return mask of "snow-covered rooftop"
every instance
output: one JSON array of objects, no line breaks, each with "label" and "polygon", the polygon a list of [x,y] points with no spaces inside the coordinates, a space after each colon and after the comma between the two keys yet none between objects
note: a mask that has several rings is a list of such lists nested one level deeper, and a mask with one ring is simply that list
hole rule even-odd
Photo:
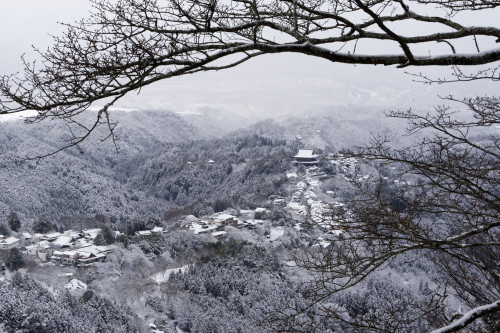
[{"label": "snow-covered rooftop", "polygon": [[331,244],[331,242],[327,241],[321,237],[317,239],[317,243],[312,246],[314,247],[321,246],[322,248],[326,248],[330,246]]},{"label": "snow-covered rooftop", "polygon": [[73,277],[73,273],[67,272],[69,273],[63,273],[58,275],[58,276],[63,277],[69,278]]},{"label": "snow-covered rooftop", "polygon": [[214,219],[218,221],[223,221],[231,219],[232,219],[236,218],[232,215],[230,214],[220,214]]},{"label": "snow-covered rooftop", "polygon": [[80,256],[84,253],[92,254],[96,256],[100,256],[103,252],[106,252],[110,250],[110,248],[106,246],[102,246],[90,245],[88,246],[76,249],[75,251],[77,251]]},{"label": "snow-covered rooftop", "polygon": [[303,149],[302,149],[293,157],[296,158],[315,158],[319,155],[314,155],[313,152],[313,150]]},{"label": "snow-covered rooftop", "polygon": [[20,240],[16,238],[11,236],[12,237],[9,237],[0,242],[0,244],[6,245],[10,245],[15,243],[19,241]]},{"label": "snow-covered rooftop", "polygon": [[256,220],[246,220],[244,224],[248,224],[247,225],[249,224],[252,225],[262,224],[263,222],[263,220],[258,219]]},{"label": "snow-covered rooftop", "polygon": [[193,215],[188,215],[184,217],[185,220],[189,222],[197,222],[198,220],[198,218]]},{"label": "snow-covered rooftop", "polygon": [[61,233],[57,232],[52,232],[54,233],[49,233],[44,235],[45,238],[50,240],[51,239],[55,239],[61,235]]},{"label": "snow-covered rooftop", "polygon": [[155,226],[157,227],[154,227],[151,231],[151,232],[156,233],[162,233],[163,231],[163,227]]},{"label": "snow-covered rooftop", "polygon": [[100,228],[96,228],[94,229],[88,229],[83,231],[85,236],[88,238],[94,239],[100,233],[101,229]]},{"label": "snow-covered rooftop", "polygon": [[60,247],[67,246],[72,242],[73,238],[69,236],[59,236],[53,243],[54,246],[58,246]]},{"label": "snow-covered rooftop", "polygon": [[210,230],[216,229],[218,227],[213,225],[207,226],[205,224],[205,227],[199,223],[193,222],[189,227],[189,229],[193,231],[196,234],[207,232]]}]

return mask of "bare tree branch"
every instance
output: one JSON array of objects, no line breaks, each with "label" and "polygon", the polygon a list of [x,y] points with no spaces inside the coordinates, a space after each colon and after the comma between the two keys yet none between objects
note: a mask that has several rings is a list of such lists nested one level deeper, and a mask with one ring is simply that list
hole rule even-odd
[{"label": "bare tree branch", "polygon": [[[286,53],[300,53],[340,63],[397,66],[463,66],[494,63],[500,59],[500,48],[493,46],[480,52],[473,48],[466,54],[457,54],[452,46],[448,54],[432,56],[411,51],[412,46],[433,42],[444,42],[450,45],[457,39],[481,37],[500,41],[500,28],[496,26],[464,26],[447,15],[426,15],[426,5],[448,10],[485,10],[496,7],[496,2],[487,0],[455,1],[400,0],[395,2],[384,0],[369,1],[353,0],[333,2],[326,0],[266,0],[262,1],[240,0],[235,1],[173,0],[123,0],[117,1],[93,0],[94,11],[90,17],[74,24],[67,25],[67,30],[62,36],[54,38],[54,46],[45,51],[38,50],[37,63],[23,60],[25,67],[22,73],[0,76],[0,115],[32,110],[38,114],[28,121],[42,121],[46,119],[68,120],[87,110],[90,106],[120,98],[147,85],[176,76],[230,68],[263,54]],[[385,54],[344,53],[339,51],[347,44],[354,46],[360,40],[390,41],[396,48],[402,48],[403,53]],[[409,22],[425,24],[432,23],[437,27],[434,32],[413,36],[406,36],[398,32],[398,25]],[[456,68],[456,80],[468,80],[486,78],[498,79],[498,71],[478,73],[475,77],[466,75]]]},{"label": "bare tree branch", "polygon": [[[311,273],[313,280],[303,286],[303,293],[310,302],[284,312],[280,320],[287,323],[281,326],[292,332],[308,331],[301,328],[294,330],[293,325],[303,313],[315,313],[311,320],[318,326],[326,330],[330,322],[343,324],[360,332],[398,332],[413,331],[412,325],[417,325],[421,331],[444,327],[451,332],[474,325],[485,330],[495,324],[496,317],[489,321],[485,318],[498,310],[500,294],[500,273],[497,266],[500,261],[500,162],[500,141],[494,127],[500,124],[499,98],[495,97],[478,97],[459,100],[448,96],[447,101],[465,105],[473,116],[460,121],[450,106],[438,106],[434,112],[422,115],[409,111],[388,112],[388,116],[407,120],[409,136],[421,131],[425,136],[410,147],[394,148],[383,138],[374,137],[370,144],[351,153],[352,157],[393,167],[419,180],[399,193],[386,184],[374,182],[358,188],[358,194],[346,206],[350,211],[349,216],[338,221],[342,228],[342,235],[329,240],[332,244],[327,249],[317,248],[306,249],[294,258],[297,266]],[[364,311],[346,309],[349,299],[342,296],[371,279],[375,274],[403,256],[417,254],[428,257],[441,271],[440,279],[450,286],[445,293],[435,288],[435,294],[429,303],[423,304],[409,298],[402,303],[386,304],[387,308],[382,312],[359,300]],[[443,309],[443,300],[449,292],[475,310],[452,326]],[[484,303],[492,303],[490,307],[481,308]]]},{"label": "bare tree branch", "polygon": [[432,333],[447,333],[456,332],[464,328],[469,324],[475,320],[484,316],[495,312],[500,311],[500,300],[493,303],[475,308],[465,313],[461,319],[445,327],[443,327],[437,330],[432,331]]}]

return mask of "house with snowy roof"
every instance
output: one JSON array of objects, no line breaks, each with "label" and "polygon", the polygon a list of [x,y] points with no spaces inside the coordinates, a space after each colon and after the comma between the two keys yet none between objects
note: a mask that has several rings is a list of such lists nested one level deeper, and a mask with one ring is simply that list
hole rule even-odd
[{"label": "house with snowy roof", "polygon": [[155,226],[152,230],[151,228],[151,232],[155,234],[160,234],[164,233],[164,228],[159,226]]},{"label": "house with snowy roof", "polygon": [[230,214],[222,213],[216,213],[212,218],[211,225],[216,226],[221,229],[222,229],[226,226],[230,225],[236,227],[238,224],[238,219],[234,216]]},{"label": "house with snowy roof", "polygon": [[213,232],[210,234],[218,240],[221,240],[225,238],[227,234],[227,232],[225,231],[215,231],[217,232]]},{"label": "house with snowy roof", "polygon": [[56,240],[60,235],[61,237],[61,233],[57,232],[51,232],[53,233],[43,234],[40,237],[41,240],[46,240],[50,242],[52,242]]},{"label": "house with snowy roof", "polygon": [[65,235],[60,235],[52,244],[53,246],[59,248],[69,248],[72,242],[74,242],[74,241],[73,237]]},{"label": "house with snowy roof", "polygon": [[83,267],[88,266],[95,262],[104,261],[107,253],[113,249],[109,246],[101,246],[89,245],[84,247],[76,249],[63,251],[54,251],[52,257],[51,256],[52,261],[58,262],[63,265],[72,266]]},{"label": "house with snowy roof", "polygon": [[[66,251],[62,252],[61,257],[61,264],[70,266],[74,266],[75,265],[78,258],[78,253],[74,250],[68,250],[70,251]],[[57,251],[54,251],[54,255],[55,255]]]},{"label": "house with snowy roof", "polygon": [[29,240],[31,240],[33,238],[31,234],[28,232],[22,232],[21,235],[22,235],[24,239]]},{"label": "house with snowy roof", "polygon": [[4,239],[0,240],[0,249],[8,249],[13,247],[17,245],[18,244],[20,240],[17,238],[11,236]]},{"label": "house with snowy roof", "polygon": [[101,231],[101,229],[100,228],[96,228],[94,229],[89,229],[83,230],[84,237],[87,239],[94,240]]}]

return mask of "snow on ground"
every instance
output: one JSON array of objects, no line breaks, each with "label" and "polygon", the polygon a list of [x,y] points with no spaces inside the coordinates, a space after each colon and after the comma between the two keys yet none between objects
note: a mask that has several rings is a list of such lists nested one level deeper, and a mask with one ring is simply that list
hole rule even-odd
[{"label": "snow on ground", "polygon": [[181,271],[183,273],[188,270],[190,265],[184,265],[184,266],[176,268],[172,268],[168,269],[153,276],[152,279],[156,281],[158,283],[164,283],[168,281],[170,276],[172,273]]},{"label": "snow on ground", "polygon": [[369,175],[365,175],[365,176],[358,178],[358,182],[362,182],[361,181],[369,179],[370,176]]},{"label": "snow on ground", "polygon": [[178,327],[180,326],[176,326],[175,330],[176,330],[177,333],[183,333],[185,332]]},{"label": "snow on ground", "polygon": [[321,237],[319,237],[316,241],[317,243],[312,246],[315,247],[321,246],[322,248],[326,248],[330,246],[331,244],[332,243],[328,241]]},{"label": "snow on ground", "polygon": [[309,183],[311,185],[309,186],[315,187],[319,187],[319,180],[315,180],[311,179]]},{"label": "snow on ground", "polygon": [[81,281],[80,281],[76,279],[72,279],[72,280],[68,282],[65,286],[66,289],[70,291],[83,290],[87,290],[87,285]]},{"label": "snow on ground", "polygon": [[297,183],[296,186],[297,189],[302,190],[306,188],[307,186],[308,185],[304,182],[301,181]]},{"label": "snow on ground", "polygon": [[272,227],[270,231],[270,238],[269,236],[270,241],[273,241],[283,236],[285,232],[285,231],[284,227]]},{"label": "snow on ground", "polygon": [[338,236],[344,232],[342,230],[334,229],[335,230],[330,230],[330,232],[329,233],[334,235],[337,236]]},{"label": "snow on ground", "polygon": [[287,207],[291,208],[291,209],[299,211],[302,210],[306,211],[307,209],[307,207],[296,202],[289,202],[287,205]]}]

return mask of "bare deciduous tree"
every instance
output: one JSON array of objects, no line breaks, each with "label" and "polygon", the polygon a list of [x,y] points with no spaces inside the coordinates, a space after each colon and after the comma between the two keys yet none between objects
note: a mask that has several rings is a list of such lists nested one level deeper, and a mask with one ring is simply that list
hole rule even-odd
[{"label": "bare deciduous tree", "polygon": [[[319,0],[182,0],[121,0],[117,1],[93,0],[95,10],[92,16],[68,27],[64,36],[55,38],[54,46],[45,51],[38,51],[40,66],[34,62],[24,61],[25,68],[22,74],[0,76],[0,112],[5,114],[34,109],[38,114],[27,121],[34,122],[49,119],[58,119],[68,123],[70,136],[62,149],[79,144],[96,128],[104,123],[107,127],[112,138],[115,125],[109,117],[109,107],[126,94],[158,81],[177,76],[204,71],[214,71],[236,66],[255,57],[265,54],[293,52],[323,58],[332,62],[360,64],[407,66],[428,66],[473,65],[493,63],[500,60],[500,49],[494,45],[500,38],[500,28],[493,26],[464,26],[452,16],[457,12],[472,10],[488,10],[498,6],[498,1],[480,0],[349,0],[341,1]],[[402,52],[393,54],[356,54],[357,45],[369,40],[395,45]],[[455,53],[454,41],[469,38],[471,46],[478,36],[491,40],[482,51],[473,47],[468,54]],[[441,42],[448,43],[447,53],[438,55],[421,54],[416,51],[419,45],[427,45]],[[98,100],[105,104],[96,114],[95,121],[89,124],[80,122],[78,116]],[[416,32],[431,22],[435,28],[432,32],[407,36],[399,32],[408,24],[413,24]],[[437,14],[428,15],[429,10]]]},{"label": "bare deciduous tree", "polygon": [[[406,119],[409,123],[408,133],[423,132],[426,136],[414,146],[394,149],[385,139],[374,138],[370,145],[355,152],[356,157],[396,167],[402,173],[418,177],[418,182],[408,185],[399,193],[390,192],[379,182],[369,183],[350,204],[352,215],[341,223],[344,230],[341,238],[332,239],[335,245],[327,249],[306,251],[295,258],[297,265],[311,272],[314,280],[305,286],[303,292],[311,302],[273,314],[271,323],[277,324],[274,329],[290,332],[309,332],[330,329],[336,324],[353,328],[358,332],[400,332],[417,331],[455,332],[466,327],[472,332],[488,332],[500,328],[500,139],[498,128],[500,121],[500,101],[496,96],[456,100],[451,97],[447,100],[464,104],[473,116],[460,120],[450,107],[442,106],[423,116],[410,111],[390,112],[388,116]],[[426,301],[388,295],[385,304],[370,304],[369,297],[352,305],[352,297],[341,296],[396,260],[410,253],[412,258],[424,255],[438,268],[436,284],[443,287],[435,287]],[[472,309],[464,315],[450,316],[442,304],[447,295],[453,295]],[[300,320],[309,313],[310,321]],[[298,323],[307,323],[302,328]]]}]

